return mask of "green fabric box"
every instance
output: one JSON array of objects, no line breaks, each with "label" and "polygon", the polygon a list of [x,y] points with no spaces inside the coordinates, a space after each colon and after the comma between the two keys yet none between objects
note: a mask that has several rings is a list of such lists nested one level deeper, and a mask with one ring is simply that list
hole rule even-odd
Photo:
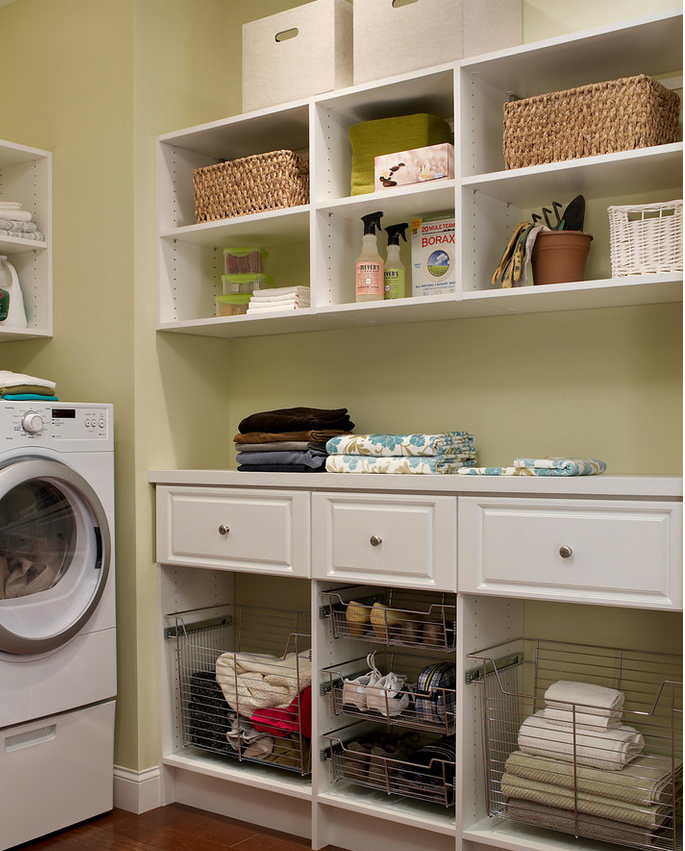
[{"label": "green fabric box", "polygon": [[449,125],[444,119],[430,114],[420,113],[410,115],[393,117],[362,122],[350,126],[349,133],[352,149],[351,195],[366,194],[374,191],[374,157],[444,143],[451,143],[454,139]]}]

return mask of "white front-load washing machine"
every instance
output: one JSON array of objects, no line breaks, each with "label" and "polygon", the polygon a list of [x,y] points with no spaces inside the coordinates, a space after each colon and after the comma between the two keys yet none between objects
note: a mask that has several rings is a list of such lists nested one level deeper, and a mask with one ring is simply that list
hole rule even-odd
[{"label": "white front-load washing machine", "polygon": [[0,849],[6,849],[112,809],[113,790],[113,750],[116,685],[116,638],[114,568],[114,491],[113,412],[110,404],[27,401],[0,401]]}]

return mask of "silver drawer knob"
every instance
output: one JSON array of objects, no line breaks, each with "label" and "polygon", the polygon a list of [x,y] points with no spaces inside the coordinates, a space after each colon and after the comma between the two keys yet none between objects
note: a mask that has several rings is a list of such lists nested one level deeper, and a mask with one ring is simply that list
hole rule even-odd
[{"label": "silver drawer knob", "polygon": [[223,535],[227,535],[230,531],[230,527],[227,526],[223,524],[221,524],[218,528],[219,534]]},{"label": "silver drawer knob", "polygon": [[376,547],[380,546],[382,542],[382,539],[378,536],[373,535],[370,539],[370,542],[371,546]]},{"label": "silver drawer knob", "polygon": [[571,557],[573,552],[571,547],[565,545],[559,548],[559,554],[562,558],[566,559]]}]

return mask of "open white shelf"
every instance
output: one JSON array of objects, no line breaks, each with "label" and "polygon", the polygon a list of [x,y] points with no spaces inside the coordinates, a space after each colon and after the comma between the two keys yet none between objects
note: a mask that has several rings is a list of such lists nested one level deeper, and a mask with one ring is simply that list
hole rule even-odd
[{"label": "open white shelf", "polygon": [[[682,65],[682,14],[677,9],[618,24],[530,44],[334,92],[158,137],[159,330],[222,337],[256,336],[347,327],[351,324],[391,324],[511,313],[533,313],[682,301],[682,273],[611,280],[606,206],[648,193],[664,201],[682,197],[682,142],[527,168],[505,170],[502,152],[502,104],[512,92],[521,97],[642,73],[655,76],[678,73]],[[361,241],[361,215],[382,209],[382,226],[442,212],[457,216],[456,251],[461,260],[456,292],[448,297],[416,298],[357,305],[354,298],[354,264]],[[415,111],[432,112],[448,120],[455,130],[456,178],[350,197],[351,149],[348,130],[353,123]],[[592,230],[596,229],[588,280],[563,285],[493,290],[489,280],[515,225],[555,198],[564,204],[581,192],[593,208]],[[195,225],[191,169],[276,148],[289,148],[309,156],[311,205]],[[310,284],[311,308],[295,313],[265,317],[214,317],[214,296],[221,293],[222,247],[260,245],[271,252],[266,269],[278,285]],[[411,277],[410,250],[403,246],[404,262]]]},{"label": "open white shelf", "polygon": [[0,341],[20,340],[52,336],[52,153],[7,141],[0,140],[0,201],[18,201],[24,210],[30,211],[38,230],[44,234],[45,242],[0,235],[0,254],[4,254],[16,269],[23,295],[28,325],[25,329],[5,327],[0,322]]}]

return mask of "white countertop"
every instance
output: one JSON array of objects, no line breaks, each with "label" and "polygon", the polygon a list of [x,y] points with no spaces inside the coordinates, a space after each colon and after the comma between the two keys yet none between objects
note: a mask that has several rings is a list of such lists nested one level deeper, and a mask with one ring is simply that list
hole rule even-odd
[{"label": "white countertop", "polygon": [[182,469],[178,470],[153,470],[148,473],[148,482],[157,485],[215,486],[320,491],[337,490],[416,493],[441,493],[449,495],[491,495],[508,494],[514,496],[641,498],[682,499],[683,487],[682,476],[639,476],[602,474],[593,476],[554,477],[486,476],[383,474],[327,473],[265,473],[217,469]]}]

